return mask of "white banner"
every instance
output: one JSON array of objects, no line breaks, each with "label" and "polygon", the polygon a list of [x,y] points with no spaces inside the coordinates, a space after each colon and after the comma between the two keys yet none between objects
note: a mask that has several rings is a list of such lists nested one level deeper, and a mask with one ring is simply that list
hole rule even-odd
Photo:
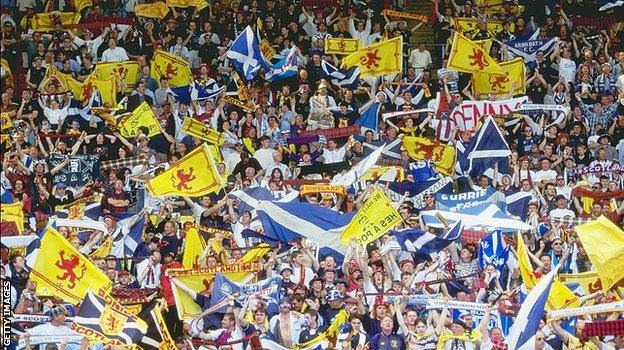
[{"label": "white banner", "polygon": [[522,104],[528,103],[528,97],[524,96],[507,100],[491,101],[464,101],[452,111],[449,119],[454,121],[460,131],[473,130],[476,128],[479,118],[486,115],[495,116],[499,116],[508,114],[518,110]]},{"label": "white banner", "polygon": [[605,304],[600,304],[591,306],[587,306],[574,308],[568,308],[559,310],[555,310],[548,313],[548,317],[549,321],[564,318],[576,316],[594,314],[616,312],[624,312],[624,300],[614,302]]}]

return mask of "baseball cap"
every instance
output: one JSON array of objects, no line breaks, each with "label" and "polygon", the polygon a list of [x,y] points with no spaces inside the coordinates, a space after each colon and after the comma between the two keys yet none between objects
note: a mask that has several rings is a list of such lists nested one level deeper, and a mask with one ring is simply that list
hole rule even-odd
[{"label": "baseball cap", "polygon": [[327,301],[332,301],[339,300],[343,299],[343,297],[339,291],[334,289],[328,293],[326,300],[327,298]]},{"label": "baseball cap", "polygon": [[284,263],[280,265],[279,270],[280,273],[287,269],[291,271],[292,274],[292,268],[289,264],[285,263]]}]

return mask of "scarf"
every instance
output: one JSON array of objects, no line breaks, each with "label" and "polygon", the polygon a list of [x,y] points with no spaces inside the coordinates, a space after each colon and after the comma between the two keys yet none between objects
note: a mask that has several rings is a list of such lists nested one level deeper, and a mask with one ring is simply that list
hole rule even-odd
[{"label": "scarf", "polygon": [[616,335],[620,335],[624,334],[624,319],[616,319],[618,320],[602,321],[595,321],[585,324],[582,333],[583,337],[597,336]]}]

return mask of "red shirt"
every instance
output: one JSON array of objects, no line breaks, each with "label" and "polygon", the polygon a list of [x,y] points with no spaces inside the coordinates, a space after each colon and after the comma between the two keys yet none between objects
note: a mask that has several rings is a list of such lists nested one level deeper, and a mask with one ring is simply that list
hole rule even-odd
[{"label": "red shirt", "polygon": [[171,276],[166,276],[165,271],[170,268],[178,269],[183,267],[182,264],[176,261],[173,261],[170,266],[162,265],[161,278],[161,287],[163,295],[166,301],[168,306],[175,305],[175,300],[171,285]]}]

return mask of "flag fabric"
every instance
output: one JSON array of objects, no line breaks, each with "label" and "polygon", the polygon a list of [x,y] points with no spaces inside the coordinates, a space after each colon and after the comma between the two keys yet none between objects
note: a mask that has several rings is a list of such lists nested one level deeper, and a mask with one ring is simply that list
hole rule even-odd
[{"label": "flag fabric", "polygon": [[101,202],[103,197],[102,195],[93,195],[93,196],[77,199],[68,204],[56,206],[56,211],[55,215],[59,218],[68,219],[80,219],[87,218],[96,221],[98,220],[102,212]]},{"label": "flag fabric", "polygon": [[357,212],[350,223],[342,233],[340,238],[341,244],[348,245],[351,239],[354,238],[358,244],[365,245],[377,239],[382,236],[394,227],[398,223],[403,220],[388,198],[380,188],[376,188],[371,195]]},{"label": "flag fabric", "polygon": [[198,229],[194,227],[190,227],[186,230],[185,243],[183,253],[182,266],[187,269],[198,268],[200,267],[200,263],[199,258],[203,252],[206,247],[206,240],[202,236]]},{"label": "flag fabric", "polygon": [[497,96],[504,95],[508,95],[513,89],[513,95],[524,94],[525,92],[525,67],[523,58],[517,58],[513,60],[500,63],[500,66],[504,73],[503,74],[487,73],[473,73],[473,88],[475,92],[484,95],[493,95]]},{"label": "flag fabric", "polygon": [[[243,301],[250,297],[253,293],[260,293],[267,305],[267,310],[269,314],[276,314],[278,311],[278,302],[280,298],[280,293],[281,277],[274,277],[263,280],[253,284],[249,283],[243,284],[233,281],[221,273],[217,273],[212,283],[212,292],[210,298],[210,304],[215,305],[232,294],[238,293],[238,299]],[[225,312],[229,305],[224,305],[219,312]]]},{"label": "flag fabric", "polygon": [[516,38],[507,42],[508,52],[508,58],[512,59],[516,57],[523,59],[525,63],[534,62],[536,61],[536,53],[540,51],[544,52],[545,57],[549,56],[554,50],[557,44],[556,38],[537,39],[540,30],[538,28],[529,38]]},{"label": "flag fabric", "polygon": [[464,226],[461,221],[457,221],[453,225],[443,237],[439,237],[427,232],[411,228],[393,231],[389,234],[395,238],[402,250],[418,253],[422,255],[428,255],[441,251],[450,244],[459,238]]},{"label": "flag fabric", "polygon": [[379,112],[382,104],[378,101],[374,101],[365,111],[364,110],[355,122],[356,125],[360,125],[362,128],[370,130],[376,133],[378,132]]},{"label": "flag fabric", "polygon": [[407,193],[407,199],[411,200],[414,204],[415,208],[420,209],[425,208],[424,195],[427,194],[432,194],[438,192],[452,191],[452,182],[450,177],[442,177],[444,178],[421,181],[414,181],[390,182],[388,188],[391,199],[396,202],[400,201],[404,194]]},{"label": "flag fabric", "polygon": [[289,78],[294,76],[298,73],[300,60],[299,62],[298,55],[299,57],[298,47],[293,46],[287,54],[282,57],[279,61],[274,64],[267,64],[268,68],[265,72],[265,77],[268,81],[273,82]]},{"label": "flag fabric", "polygon": [[2,251],[2,259],[8,261],[10,257],[19,254],[25,258],[27,266],[32,267],[36,259],[41,242],[39,236],[35,235],[8,236],[6,232],[3,231],[3,235],[1,241],[0,240]]},{"label": "flag fabric", "polygon": [[506,342],[509,350],[531,350],[535,349],[535,334],[539,328],[539,324],[543,314],[553,282],[560,266],[556,266],[533,288],[524,301],[506,338]]},{"label": "flag fabric", "polygon": [[297,238],[305,238],[318,244],[321,255],[331,255],[340,257],[346,253],[347,246],[341,244],[339,238],[342,233],[353,218],[354,213],[344,214],[309,203],[284,203],[260,201],[257,210],[259,216],[267,238],[277,240],[284,243],[288,243]]},{"label": "flag fabric", "polygon": [[322,79],[323,78],[329,79],[331,83],[337,86],[352,89],[356,88],[359,82],[359,79],[361,68],[357,66],[349,69],[345,71],[344,70],[340,70],[326,61],[322,60],[321,63],[320,75]]},{"label": "flag fabric", "polygon": [[325,45],[324,49],[326,54],[339,54],[343,55],[350,54],[359,50],[362,48],[362,41],[359,39],[337,38],[326,38],[325,41]]},{"label": "flag fabric", "polygon": [[192,83],[184,86],[177,87],[173,87],[169,88],[167,92],[171,93],[177,101],[187,104],[191,104],[191,101],[201,101],[209,99],[214,98],[226,90],[226,86],[218,87],[213,90],[208,90],[202,86],[194,82],[190,82]]},{"label": "flag fabric", "polygon": [[342,63],[343,67],[349,68],[356,66],[361,68],[361,77],[373,77],[390,74],[400,73],[402,70],[403,48],[403,36],[398,37],[370,45],[355,52],[345,57]]},{"label": "flag fabric", "polygon": [[71,329],[80,334],[86,335],[90,340],[108,345],[129,345],[136,344],[143,336],[147,330],[147,324],[142,320],[133,315],[125,308],[103,290],[99,290],[97,295],[89,289],[85,298],[80,307],[78,314],[74,319]]},{"label": "flag fabric", "polygon": [[117,78],[114,76],[108,76],[101,79],[98,79],[95,75],[91,74],[83,81],[80,98],[83,102],[87,102],[92,96],[92,94],[96,92],[100,94],[101,102],[106,103],[111,107],[116,106],[117,104]]},{"label": "flag fabric", "polygon": [[191,72],[190,67],[187,61],[176,55],[162,50],[157,50],[153,57],[150,71],[150,75],[159,83],[161,77],[167,77],[169,81],[170,86],[176,87],[188,85],[189,81],[193,81],[193,76]]},{"label": "flag fabric", "polygon": [[0,67],[6,76],[5,79],[7,87],[8,86],[14,87],[14,80],[10,66],[7,61],[3,58],[1,59],[0,60]]},{"label": "flag fabric", "polygon": [[361,160],[352,168],[346,173],[342,175],[338,175],[331,180],[331,185],[341,185],[347,187],[355,182],[372,168],[375,166],[377,161],[381,155],[384,148],[385,144],[384,144],[365,158]]},{"label": "flag fabric", "polygon": [[151,195],[157,197],[176,195],[198,197],[221,189],[221,182],[207,146],[205,143],[190,152],[167,170],[154,178],[147,182],[147,187]]},{"label": "flag fabric", "polygon": [[208,143],[221,146],[225,142],[225,138],[223,133],[217,131],[211,128],[191,117],[186,117],[183,122],[182,126],[182,130],[187,134],[208,142]]},{"label": "flag fabric", "polygon": [[42,288],[66,301],[76,304],[83,300],[89,288],[109,290],[111,282],[103,272],[77,250],[55,229],[48,227],[43,236],[37,258],[31,270],[31,278],[37,282],[38,288]]},{"label": "flag fabric", "polygon": [[397,139],[389,143],[386,143],[383,141],[362,142],[363,150],[363,155],[368,156],[372,153],[379,148],[382,148],[381,158],[401,159],[402,139]]},{"label": "flag fabric", "polygon": [[298,195],[297,191],[293,191],[288,196],[284,196],[282,191],[271,191],[263,187],[256,187],[252,188],[247,188],[233,191],[228,194],[241,200],[238,206],[238,212],[241,214],[247,211],[252,214],[252,218],[256,216],[256,208],[258,205],[259,201],[268,201],[289,202],[298,201]]},{"label": "flag fabric", "polygon": [[247,26],[243,32],[237,37],[230,47],[227,53],[227,57],[233,60],[234,66],[237,72],[241,73],[247,81],[253,80],[258,75],[260,68],[267,66],[260,50],[258,37],[254,33],[250,26]]},{"label": "flag fabric", "polygon": [[404,150],[407,150],[411,158],[415,160],[431,160],[435,165],[436,170],[440,173],[446,175],[451,175],[454,173],[455,161],[455,147],[443,144],[438,140],[432,140],[427,138],[406,136],[402,138]]},{"label": "flag fabric", "polygon": [[147,137],[151,137],[161,133],[161,125],[151,107],[145,102],[144,102],[136,108],[132,113],[122,118],[118,123],[121,135],[128,138],[138,137],[139,133],[139,127],[147,127],[149,132]]},{"label": "flag fabric", "polygon": [[47,67],[46,71],[45,78],[49,78],[53,75],[59,80],[61,84],[71,91],[75,98],[81,99],[83,92],[83,83],[75,79],[69,75],[62,73],[57,69],[55,65],[52,64]]},{"label": "flag fabric", "polygon": [[176,349],[175,341],[170,334],[161,312],[160,301],[154,300],[140,310],[137,316],[140,319],[147,325],[147,330],[138,343],[138,344],[143,350]]},{"label": "flag fabric", "polygon": [[605,216],[602,216],[595,220],[575,227],[578,236],[590,260],[595,267],[600,277],[604,292],[609,290],[624,278],[624,262],[622,258],[624,255],[624,231]]},{"label": "flag fabric", "polygon": [[610,9],[610,8],[619,7],[623,5],[624,5],[624,1],[622,0],[599,0],[597,4],[601,5],[599,9],[600,11],[604,11]]},{"label": "flag fabric", "polygon": [[506,208],[506,198],[504,194],[492,187],[489,187],[473,191],[459,193],[455,193],[452,191],[448,193],[440,191],[435,192],[436,202],[436,208],[451,211],[456,211],[483,204],[487,204],[491,203],[496,205],[501,211],[505,212]]},{"label": "flag fabric", "polygon": [[143,239],[143,233],[145,225],[145,219],[144,221],[145,214],[140,212],[136,214],[132,213],[113,213],[117,221],[117,226],[119,229],[114,236],[110,253],[111,254],[117,257],[132,256],[138,245]]},{"label": "flag fabric", "polygon": [[[477,26],[479,19],[475,18],[459,17],[454,18],[455,29],[460,33],[468,38],[472,38],[479,30]],[[497,34],[504,30],[503,26],[503,22],[499,20],[488,19],[486,23],[486,28],[491,37],[496,37]],[[515,27],[513,23],[512,23],[509,30],[513,31]]]},{"label": "flag fabric", "polygon": [[163,19],[169,13],[170,9],[164,2],[160,1],[150,4],[138,4],[134,6],[134,11],[137,16],[147,17],[150,18]]},{"label": "flag fabric", "polygon": [[75,7],[77,12],[82,12],[82,10],[93,5],[91,0],[76,0],[74,1]]},{"label": "flag fabric", "polygon": [[186,8],[187,7],[195,7],[195,11],[199,11],[203,9],[208,6],[208,2],[205,0],[166,0],[166,2],[167,6],[174,7]]},{"label": "flag fabric", "polygon": [[497,205],[489,203],[484,203],[474,206],[460,209],[456,211],[430,210],[422,212],[422,218],[426,224],[435,227],[444,227],[442,223],[435,215],[440,214],[451,224],[461,220],[467,228],[474,227],[478,228],[487,227],[496,228],[500,229],[504,232],[514,232],[517,230],[527,231],[532,229],[532,226],[521,221],[513,218],[509,215],[502,212]]},{"label": "flag fabric", "polygon": [[477,128],[481,117],[490,115],[502,115],[509,114],[522,108],[522,106],[528,102],[528,97],[525,96],[506,100],[488,101],[489,100],[480,101],[464,101],[458,106],[454,108],[449,117],[461,131],[472,130]]},{"label": "flag fabric", "polygon": [[531,192],[526,192],[522,191],[511,195],[507,195],[505,199],[506,203],[506,209],[508,213],[519,218],[524,221],[526,220],[528,209],[528,205],[532,198]]},{"label": "flag fabric", "polygon": [[140,67],[137,61],[133,61],[114,62],[106,62],[97,64],[94,71],[91,75],[96,77],[99,79],[104,79],[112,76],[119,77],[126,83],[128,91],[134,89]]},{"label": "flag fabric", "polygon": [[69,12],[62,12],[54,11],[52,12],[35,14],[31,20],[31,24],[33,31],[42,32],[46,32],[55,30],[55,26],[59,25],[63,26],[77,24],[80,20],[81,17],[79,13]]},{"label": "flag fabric", "polygon": [[509,246],[505,243],[502,231],[500,230],[495,230],[485,237],[479,242],[478,253],[478,260],[480,268],[483,269],[489,264],[493,264],[495,266],[502,276],[505,265],[509,257]]},{"label": "flag fabric", "polygon": [[449,69],[453,69],[459,72],[474,73],[495,73],[504,74],[504,72],[494,59],[478,45],[458,32],[456,32],[452,44],[447,66]]},{"label": "flag fabric", "polygon": [[463,174],[468,173],[471,177],[475,178],[482,174],[487,170],[496,164],[503,161],[507,161],[511,152],[507,143],[500,130],[492,117],[487,117],[484,123],[465,149],[466,150],[460,152],[461,148],[459,148],[457,157]]},{"label": "flag fabric", "polygon": [[24,215],[22,206],[22,202],[15,202],[11,204],[0,204],[1,221],[8,222],[13,222],[17,226],[18,234],[22,234],[24,231]]}]

